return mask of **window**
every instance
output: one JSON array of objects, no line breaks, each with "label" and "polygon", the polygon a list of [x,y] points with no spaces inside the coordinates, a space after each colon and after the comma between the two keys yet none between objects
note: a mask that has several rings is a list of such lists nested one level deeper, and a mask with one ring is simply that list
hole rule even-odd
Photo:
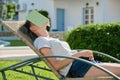
[{"label": "window", "polygon": [[87,24],[94,23],[94,9],[91,7],[87,7],[83,9],[84,13],[83,11],[83,19],[84,17],[83,21],[84,19],[84,24]]}]

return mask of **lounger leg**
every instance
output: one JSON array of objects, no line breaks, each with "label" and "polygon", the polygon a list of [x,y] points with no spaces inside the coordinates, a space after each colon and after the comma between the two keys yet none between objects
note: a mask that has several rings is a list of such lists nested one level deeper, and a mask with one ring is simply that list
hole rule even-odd
[{"label": "lounger leg", "polygon": [[3,80],[7,80],[4,70],[3,72],[2,70],[2,74]]},{"label": "lounger leg", "polygon": [[31,67],[36,80],[38,80],[38,79],[35,72],[34,67],[31,65],[30,64]]}]

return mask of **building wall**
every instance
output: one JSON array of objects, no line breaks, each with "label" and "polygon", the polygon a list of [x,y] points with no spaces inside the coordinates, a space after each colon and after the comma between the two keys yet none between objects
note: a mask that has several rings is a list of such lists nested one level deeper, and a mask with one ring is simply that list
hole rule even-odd
[{"label": "building wall", "polygon": [[[74,0],[76,1],[70,0],[43,0],[45,1],[41,0],[37,1],[39,0],[19,0],[19,5],[20,3],[21,7],[25,4],[27,5],[26,8],[26,10],[24,11],[20,11],[19,14],[19,20],[25,20],[25,18],[27,15],[29,11],[30,10],[34,9],[41,10],[41,9],[46,10],[49,12],[49,16],[51,19],[52,29],[56,29],[56,23],[57,25],[56,20],[57,20],[56,17],[56,9],[59,8],[65,9],[65,29],[68,30],[68,29],[73,27],[79,25],[83,24],[83,8],[86,7],[86,3],[89,3],[89,7],[94,7],[96,6],[95,3],[96,0],[88,0],[90,1],[86,0]],[[31,4],[33,3],[34,5]],[[24,9],[23,7],[22,9]]]},{"label": "building wall", "polygon": [[120,5],[120,0],[107,0],[105,11],[106,11],[105,14],[106,15],[105,18],[105,22],[115,22],[120,21],[120,7],[119,9]]},{"label": "building wall", "polygon": [[99,9],[98,11],[99,6],[96,5],[97,0],[55,0],[55,11],[56,9],[56,8],[60,8],[65,9],[65,28],[68,29],[72,27],[74,27],[78,25],[83,25],[83,8],[87,7],[86,6],[86,3],[89,3],[88,7],[94,7],[95,15],[94,13],[95,17],[95,22],[99,22],[98,18],[99,20],[98,16],[99,14],[98,13]]},{"label": "building wall", "polygon": [[[27,15],[29,11],[30,10],[34,9],[41,10],[41,9],[46,10],[49,12],[49,16],[51,19],[51,24],[52,28],[50,29],[56,29],[56,23],[57,25],[56,20],[57,22],[56,15],[56,9],[59,8],[65,9],[65,30],[67,30],[74,27],[78,25],[83,25],[83,8],[85,8],[86,7],[86,3],[90,3],[89,4],[87,7],[93,7],[94,9],[94,22],[97,23],[115,22],[116,22],[120,20],[120,15],[119,17],[120,11],[119,6],[120,0],[19,0],[19,4],[24,4],[25,2],[27,6],[25,11],[21,11],[19,14],[19,20],[25,20],[25,18]],[[99,4],[98,5],[95,3],[99,2]],[[34,3],[34,5],[31,4]]]},{"label": "building wall", "polygon": [[98,8],[96,7],[97,12],[95,13],[99,14],[95,17],[97,17],[96,21],[98,22],[96,23],[103,23],[112,22],[116,22],[120,21],[120,15],[119,17],[120,12],[120,8],[118,7],[120,7],[119,3],[120,5],[120,0],[99,0],[99,7]]}]

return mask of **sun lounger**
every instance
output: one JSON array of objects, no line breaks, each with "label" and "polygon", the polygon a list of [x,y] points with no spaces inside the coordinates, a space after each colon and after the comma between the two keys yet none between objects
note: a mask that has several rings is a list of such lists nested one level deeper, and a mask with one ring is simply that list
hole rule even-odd
[{"label": "sun lounger", "polygon": [[[27,60],[21,62],[13,65],[11,66],[5,67],[7,68],[0,69],[0,73],[2,74],[3,78],[3,80],[7,80],[7,78],[6,71],[10,70],[21,73],[26,74],[32,76],[36,77],[35,78],[35,80],[56,80],[54,79],[50,76],[51,77],[46,77],[46,75],[37,74],[35,71],[35,68],[45,70],[43,71],[53,72],[59,80],[117,80],[117,79],[119,80],[120,78],[114,74],[107,70],[103,68],[92,63],[82,59],[73,57],[61,56],[42,56],[34,47],[32,43],[32,40],[26,35],[19,30],[19,29],[24,23],[24,21],[3,21],[2,23],[4,27],[6,27],[8,29],[14,34],[18,37],[23,41],[37,54],[38,54],[38,57],[37,57]],[[92,65],[102,70],[111,76],[112,77],[108,77],[94,78],[76,78],[64,77],[59,74],[60,73],[56,71],[47,60],[48,59],[45,59],[49,57],[55,57],[68,58],[73,59],[80,60],[87,63]],[[113,57],[100,52],[94,51],[94,53],[100,54],[108,57],[118,62],[119,64],[120,62],[120,60],[117,59]],[[41,67],[41,65],[34,65],[39,62],[42,61],[49,67],[49,69],[44,67]],[[24,71],[24,70],[21,68],[25,66],[27,66],[31,67],[31,71],[29,72]],[[22,69],[19,69],[20,68]]]}]

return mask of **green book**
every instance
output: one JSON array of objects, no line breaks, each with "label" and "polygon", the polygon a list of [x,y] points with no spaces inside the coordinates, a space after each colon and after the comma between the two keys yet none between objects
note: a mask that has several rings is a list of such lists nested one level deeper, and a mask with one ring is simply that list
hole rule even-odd
[{"label": "green book", "polygon": [[49,19],[41,14],[37,11],[34,10],[30,12],[26,18],[26,19],[36,25],[36,26],[41,27],[46,23],[50,20]]}]

